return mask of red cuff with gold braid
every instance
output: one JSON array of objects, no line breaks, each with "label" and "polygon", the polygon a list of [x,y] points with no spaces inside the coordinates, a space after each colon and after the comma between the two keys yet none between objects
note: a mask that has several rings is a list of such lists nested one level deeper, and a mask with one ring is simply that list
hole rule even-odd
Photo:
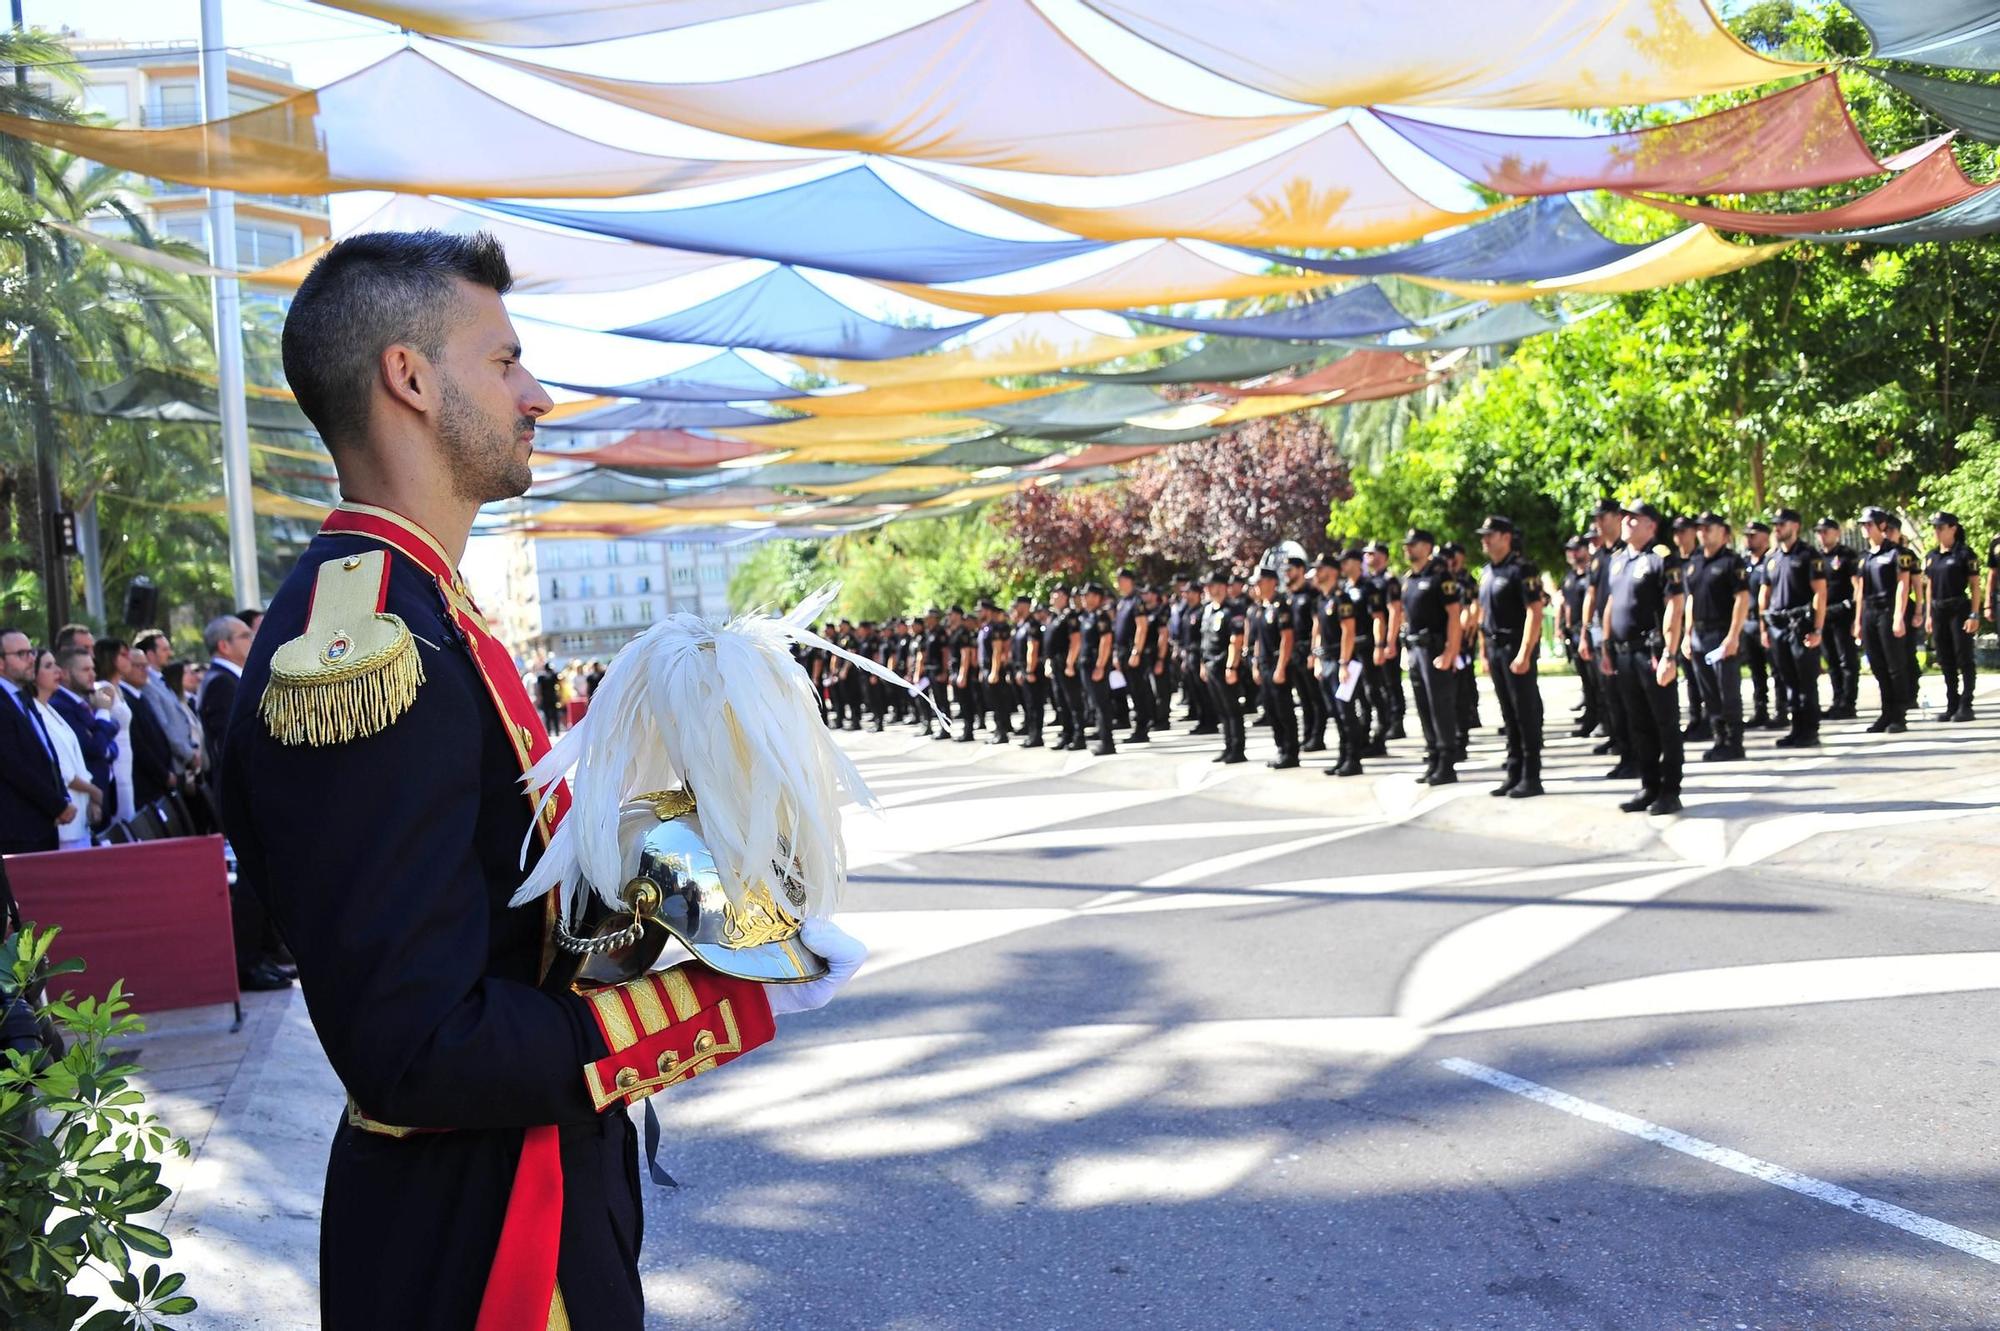
[{"label": "red cuff with gold braid", "polygon": [[611,1054],[585,1068],[585,1078],[595,1106],[601,1110],[621,1100],[631,1105],[662,1089],[711,1070],[772,1039],[775,1023],[762,984],[723,975],[697,963],[685,964],[584,995]]}]

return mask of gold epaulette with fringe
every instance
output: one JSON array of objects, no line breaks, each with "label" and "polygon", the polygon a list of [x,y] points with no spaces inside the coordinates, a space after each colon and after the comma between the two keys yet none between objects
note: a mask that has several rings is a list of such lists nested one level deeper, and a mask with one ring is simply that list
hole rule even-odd
[{"label": "gold epaulette with fringe", "polygon": [[319,568],[305,633],[281,645],[271,659],[269,680],[260,701],[260,713],[273,738],[287,745],[328,745],[371,736],[389,726],[412,706],[425,675],[415,640],[401,618],[385,612],[390,554],[376,550],[324,562]]}]

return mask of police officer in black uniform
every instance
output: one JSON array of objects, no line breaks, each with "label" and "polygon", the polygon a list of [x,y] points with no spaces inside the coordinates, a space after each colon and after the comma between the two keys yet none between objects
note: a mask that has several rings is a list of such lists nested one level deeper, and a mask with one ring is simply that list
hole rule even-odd
[{"label": "police officer in black uniform", "polygon": [[1407,738],[1405,724],[1407,700],[1403,685],[1402,654],[1400,644],[1403,589],[1400,578],[1390,569],[1388,546],[1378,540],[1371,540],[1363,549],[1368,570],[1367,581],[1372,602],[1381,608],[1385,622],[1384,632],[1377,639],[1377,664],[1380,668],[1378,696],[1387,706],[1378,708],[1369,756],[1386,756],[1386,740]]},{"label": "police officer in black uniform", "polygon": [[1284,572],[1286,585],[1283,597],[1289,610],[1294,636],[1294,658],[1287,674],[1289,688],[1296,694],[1300,722],[1301,752],[1319,752],[1324,750],[1329,714],[1324,692],[1315,677],[1310,658],[1312,640],[1321,594],[1307,576],[1305,558],[1295,555],[1287,557]]},{"label": "police officer in black uniform", "polygon": [[1606,739],[1591,751],[1599,755],[1617,753],[1618,761],[1606,776],[1612,780],[1634,779],[1639,774],[1632,760],[1628,720],[1623,692],[1616,684],[1602,639],[1604,618],[1610,595],[1609,575],[1613,560],[1623,549],[1623,514],[1617,501],[1604,497],[1593,507],[1591,518],[1597,533],[1597,545],[1591,556],[1590,582],[1585,601],[1585,636],[1578,653],[1597,668]]},{"label": "police officer in black uniform", "polygon": [[1105,588],[1093,581],[1083,587],[1083,612],[1078,618],[1076,636],[1078,646],[1077,671],[1082,680],[1094,729],[1090,751],[1100,756],[1108,756],[1116,751],[1113,734],[1114,719],[1111,674],[1114,669],[1113,615],[1105,606]]},{"label": "police officer in black uniform", "polygon": [[1114,703],[1119,725],[1129,719],[1132,728],[1128,743],[1148,743],[1153,714],[1150,680],[1140,666],[1142,640],[1147,630],[1147,615],[1137,588],[1135,571],[1128,568],[1119,571],[1115,580],[1118,596],[1113,613],[1113,669],[1124,681],[1122,687],[1114,685]]},{"label": "police officer in black uniform", "polygon": [[1702,761],[1744,760],[1741,676],[1743,631],[1751,612],[1746,570],[1739,552],[1730,544],[1731,526],[1720,514],[1710,511],[1698,516],[1699,548],[1684,568],[1683,579],[1688,601],[1689,657],[1705,698],[1712,742]]},{"label": "police officer in black uniform", "polygon": [[1401,642],[1408,655],[1416,706],[1425,738],[1426,774],[1419,780],[1430,785],[1453,784],[1460,739],[1457,723],[1457,663],[1461,645],[1460,584],[1444,560],[1435,554],[1436,542],[1429,531],[1412,527],[1403,540],[1409,573],[1403,581]]},{"label": "police officer in black uniform", "polygon": [[1016,675],[1024,709],[1024,736],[1021,747],[1025,749],[1045,747],[1045,722],[1051,694],[1051,682],[1042,648],[1042,637],[1047,617],[1047,607],[1031,602],[1028,597],[1016,597],[1018,618],[1012,641]]},{"label": "police officer in black uniform", "polygon": [[1219,730],[1210,693],[1201,677],[1200,631],[1204,601],[1201,584],[1191,577],[1182,584],[1179,602],[1174,606],[1170,626],[1170,634],[1177,660],[1179,678],[1185,702],[1184,719],[1194,723],[1193,735],[1217,734]]},{"label": "police officer in black uniform", "polygon": [[1349,776],[1362,774],[1361,751],[1365,746],[1366,730],[1361,718],[1360,654],[1365,644],[1358,634],[1361,605],[1358,588],[1351,588],[1347,580],[1360,574],[1360,550],[1349,550],[1341,556],[1322,554],[1315,565],[1317,599],[1310,650],[1314,677],[1336,732],[1337,752],[1335,764],[1322,769],[1326,775]]},{"label": "police officer in black uniform", "polygon": [[1558,627],[1567,660],[1576,674],[1582,690],[1582,705],[1572,736],[1585,739],[1595,732],[1602,718],[1601,676],[1581,658],[1580,649],[1585,637],[1586,621],[1584,606],[1590,583],[1590,542],[1583,535],[1573,535],[1565,543],[1565,553],[1569,567],[1559,587]]},{"label": "police officer in black uniform", "polygon": [[[1766,579],[1765,561],[1771,545],[1771,525],[1760,519],[1746,523],[1744,560],[1753,613],[1744,631],[1744,656],[1751,673],[1755,712],[1746,724],[1747,729],[1789,728],[1789,702],[1780,683],[1773,691],[1769,646],[1759,608]],[[1774,718],[1771,708],[1772,693],[1775,692],[1776,713]]]},{"label": "police officer in black uniform", "polygon": [[1011,647],[1014,624],[1010,617],[990,601],[982,601],[981,606],[986,623],[983,635],[982,680],[987,709],[992,721],[993,734],[985,741],[993,746],[1010,743],[1013,733],[1012,714],[1017,702]]},{"label": "police officer in black uniform", "polygon": [[1987,620],[2000,626],[2000,536],[1996,536],[1989,548],[1987,559],[1987,574],[1985,603]]},{"label": "police officer in black uniform", "polygon": [[[1684,634],[1683,647],[1677,665],[1687,692],[1689,721],[1683,731],[1684,741],[1708,741],[1711,737],[1711,731],[1697,677],[1691,666]],[[1699,527],[1697,518],[1687,515],[1677,515],[1672,519],[1671,530],[1675,553],[1685,570],[1688,561],[1699,549]]]},{"label": "police officer in black uniform", "polygon": [[1172,723],[1172,703],[1177,681],[1175,656],[1169,631],[1171,583],[1165,594],[1156,586],[1143,586],[1141,595],[1148,621],[1145,629],[1142,668],[1148,676],[1148,684],[1153,703],[1151,731],[1156,734],[1170,731]]},{"label": "police officer in black uniform", "polygon": [[1042,654],[1050,682],[1049,694],[1058,724],[1058,735],[1054,748],[1060,751],[1082,749],[1084,733],[1082,687],[1076,670],[1074,636],[1076,618],[1068,588],[1058,586],[1050,592],[1050,607],[1041,638]]},{"label": "police officer in black uniform", "polygon": [[1456,756],[1458,761],[1465,761],[1465,744],[1470,732],[1483,724],[1479,718],[1476,660],[1480,652],[1478,581],[1467,565],[1464,547],[1456,540],[1443,543],[1439,552],[1459,585],[1461,627],[1461,648],[1458,667],[1454,672],[1455,678],[1459,744]]},{"label": "police officer in black uniform", "polygon": [[1210,691],[1212,707],[1223,736],[1222,752],[1212,761],[1228,764],[1245,762],[1246,733],[1237,693],[1243,642],[1243,615],[1229,596],[1231,577],[1229,570],[1218,567],[1209,573],[1206,585],[1207,601],[1203,609],[1199,627],[1200,675]]},{"label": "police officer in black uniform", "polygon": [[952,689],[953,706],[960,724],[959,733],[951,737],[957,742],[972,742],[977,713],[977,631],[960,606],[954,605],[949,610],[946,620],[947,635],[946,644],[948,674]]},{"label": "police officer in black uniform", "polygon": [[1643,500],[1623,504],[1622,548],[1611,558],[1602,627],[1609,666],[1626,714],[1631,746],[1626,757],[1642,782],[1640,793],[1619,805],[1624,812],[1679,813],[1684,746],[1678,719],[1675,661],[1685,615],[1679,558],[1652,549],[1664,519],[1658,508]]},{"label": "police officer in black uniform", "polygon": [[1856,642],[1856,608],[1854,588],[1861,556],[1841,539],[1841,526],[1829,514],[1816,521],[1815,532],[1826,575],[1828,605],[1822,643],[1832,703],[1823,714],[1822,720],[1854,719],[1858,694],[1860,657]]},{"label": "police officer in black uniform", "polygon": [[1293,701],[1292,676],[1295,634],[1289,603],[1279,592],[1278,569],[1266,564],[1257,571],[1254,598],[1244,625],[1253,679],[1258,688],[1260,702],[1272,722],[1273,740],[1278,753],[1266,765],[1284,770],[1299,766],[1299,722]]},{"label": "police officer in black uniform", "polygon": [[1782,507],[1773,517],[1777,545],[1765,559],[1765,580],[1759,596],[1776,683],[1790,701],[1792,722],[1790,730],[1776,741],[1773,747],[1788,748],[1817,746],[1819,722],[1818,682],[1820,649],[1827,603],[1824,568],[1820,554],[1801,539],[1803,521],[1796,510]]},{"label": "police officer in black uniform", "polygon": [[1931,634],[1933,655],[1944,677],[1947,693],[1946,708],[1934,719],[1947,722],[1971,722],[1974,718],[1972,702],[1976,684],[1974,644],[1977,628],[1978,565],[1955,514],[1940,510],[1930,518],[1937,545],[1925,559],[1923,570],[1925,589],[1924,627]]},{"label": "police officer in black uniform", "polygon": [[1489,562],[1479,586],[1479,608],[1488,674],[1500,708],[1507,746],[1506,779],[1489,793],[1495,796],[1522,799],[1542,795],[1541,764],[1544,713],[1536,671],[1546,599],[1540,570],[1519,553],[1516,525],[1506,516],[1490,515],[1477,530]]},{"label": "police officer in black uniform", "polygon": [[918,708],[924,722],[922,735],[941,739],[949,739],[950,695],[947,683],[947,645],[949,634],[942,622],[944,613],[939,607],[933,607],[926,611],[923,628],[918,636],[915,650],[914,677],[924,680],[926,693],[937,706],[939,715],[934,718],[929,707]]},{"label": "police officer in black uniform", "polygon": [[1388,612],[1381,584],[1367,576],[1363,549],[1353,546],[1341,554],[1341,592],[1355,603],[1356,648],[1354,657],[1361,665],[1361,678],[1349,703],[1357,733],[1357,759],[1386,755],[1386,734],[1392,709],[1388,694],[1386,669],[1378,658],[1383,644],[1388,641]]},{"label": "police officer in black uniform", "polygon": [[1864,536],[1870,546],[1861,561],[1855,588],[1862,607],[1855,631],[1875,677],[1880,695],[1880,714],[1868,728],[1871,733],[1904,733],[1911,689],[1903,643],[1909,629],[1907,610],[1909,587],[1914,574],[1909,553],[1892,538],[1901,521],[1887,509],[1870,506],[1861,515]]}]

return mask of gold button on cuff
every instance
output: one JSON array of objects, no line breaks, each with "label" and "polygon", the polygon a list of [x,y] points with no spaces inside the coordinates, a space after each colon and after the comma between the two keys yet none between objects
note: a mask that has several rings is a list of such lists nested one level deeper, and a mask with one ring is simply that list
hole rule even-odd
[{"label": "gold button on cuff", "polygon": [[621,1091],[630,1091],[640,1082],[640,1075],[637,1069],[628,1066],[620,1069],[614,1079],[615,1086]]},{"label": "gold button on cuff", "polygon": [[658,1071],[661,1076],[673,1076],[678,1070],[679,1059],[677,1055],[671,1051],[661,1053],[658,1062]]},{"label": "gold button on cuff", "polygon": [[706,1054],[712,1051],[716,1046],[717,1040],[712,1032],[705,1030],[700,1032],[694,1042],[694,1050],[696,1054]]}]

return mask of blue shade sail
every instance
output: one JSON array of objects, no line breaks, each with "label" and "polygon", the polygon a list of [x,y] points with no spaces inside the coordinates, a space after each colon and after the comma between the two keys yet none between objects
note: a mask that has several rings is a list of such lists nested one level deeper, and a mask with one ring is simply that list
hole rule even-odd
[{"label": "blue shade sail", "polygon": [[2000,5],[1990,0],[1845,0],[1846,5],[1869,31],[1875,59],[1891,59],[1963,69],[2000,70]]},{"label": "blue shade sail", "polygon": [[744,285],[698,305],[613,331],[626,335],[663,341],[857,360],[883,360],[918,354],[964,333],[985,320],[978,319],[944,328],[903,328],[873,320],[828,295],[791,268],[779,267]]},{"label": "blue shade sail", "polygon": [[817,180],[726,202],[684,208],[626,211],[493,203],[483,206],[521,218],[651,245],[792,263],[867,278],[934,283],[964,281],[1012,271],[1106,248],[1106,242],[1078,239],[1031,241],[1009,240],[968,231],[941,220],[904,197],[865,166],[856,166]]},{"label": "blue shade sail", "polygon": [[1170,409],[1175,404],[1144,387],[1124,385],[1100,385],[1040,398],[982,408],[966,413],[1018,433],[1046,436],[1085,433],[1123,424],[1129,418]]},{"label": "blue shade sail", "polygon": [[2000,86],[1989,83],[1971,83],[1915,73],[1870,69],[1870,73],[1904,93],[1947,125],[1970,137],[1991,143],[2000,143]]},{"label": "blue shade sail", "polygon": [[1413,327],[1413,321],[1396,309],[1379,287],[1370,284],[1354,287],[1332,296],[1263,314],[1230,318],[1196,318],[1132,311],[1123,317],[1151,324],[1204,333],[1295,341],[1312,341],[1359,337]]},{"label": "blue shade sail", "polygon": [[1612,241],[1592,227],[1566,195],[1541,198],[1441,238],[1422,241],[1391,252],[1350,259],[1310,259],[1265,250],[1244,250],[1257,257],[1318,272],[1359,277],[1389,275],[1422,276],[1464,280],[1520,282],[1572,275],[1625,258],[1645,247]]},{"label": "blue shade sail", "polygon": [[1421,341],[1387,343],[1376,340],[1343,341],[1342,345],[1365,349],[1389,348],[1410,351],[1443,351],[1493,346],[1517,342],[1559,329],[1568,321],[1543,315],[1525,301],[1493,307],[1453,328]]},{"label": "blue shade sail", "polygon": [[777,417],[720,403],[689,403],[666,401],[636,401],[616,404],[592,411],[541,422],[537,428],[554,431],[587,431],[696,428],[728,428],[775,423]]},{"label": "blue shade sail", "polygon": [[1315,361],[1326,354],[1322,349],[1298,347],[1254,339],[1244,340],[1213,338],[1204,340],[1197,350],[1176,360],[1144,370],[1103,373],[1068,371],[1063,377],[1107,384],[1173,384],[1227,382],[1255,378]]},{"label": "blue shade sail", "polygon": [[1979,237],[2000,232],[2000,190],[1989,189],[1962,201],[1906,222],[1845,232],[1807,234],[1800,238],[1811,241],[1834,242],[1866,241],[1881,244],[1907,244]]},{"label": "blue shade sail", "polygon": [[729,402],[762,400],[799,395],[800,390],[769,375],[733,351],[724,351],[680,370],[635,383],[612,385],[554,380],[543,380],[554,386],[581,393],[648,400],[691,402]]}]

